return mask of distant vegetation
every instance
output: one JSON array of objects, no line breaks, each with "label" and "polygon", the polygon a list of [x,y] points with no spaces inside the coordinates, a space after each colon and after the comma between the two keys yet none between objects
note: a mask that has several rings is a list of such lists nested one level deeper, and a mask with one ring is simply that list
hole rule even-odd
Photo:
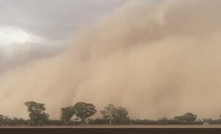
[{"label": "distant vegetation", "polygon": [[[92,104],[91,103],[79,102],[72,106],[61,108],[61,113],[60,120],[50,120],[49,118],[49,114],[45,112],[46,110],[45,104],[32,101],[28,101],[24,103],[27,107],[27,110],[29,114],[29,119],[15,118],[16,117],[12,118],[0,114],[0,126],[9,126],[22,125],[20,126],[28,125],[32,126],[47,125],[78,125],[87,124],[102,125],[106,124],[121,125],[190,125],[194,124],[198,125],[207,124],[221,124],[221,119],[214,119],[216,120],[210,119],[197,119],[197,115],[194,114],[189,112],[185,113],[184,115],[176,116],[172,119],[164,118],[158,120],[154,120],[142,119],[144,120],[136,119],[130,119],[129,115],[129,111],[125,108],[120,106],[116,107],[112,104],[107,105],[104,109],[100,111],[100,112],[102,116],[103,117],[94,119],[90,118],[91,117],[97,112],[96,107]],[[71,118],[76,117],[74,120]]]}]

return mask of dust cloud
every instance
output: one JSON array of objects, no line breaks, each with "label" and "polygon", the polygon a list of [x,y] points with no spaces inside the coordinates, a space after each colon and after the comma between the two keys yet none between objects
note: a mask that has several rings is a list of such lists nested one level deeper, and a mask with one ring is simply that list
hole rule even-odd
[{"label": "dust cloud", "polygon": [[30,61],[27,65],[17,67],[6,71],[0,77],[0,112],[6,115],[26,118],[28,116],[24,102],[31,100],[44,103],[51,118],[59,119],[60,113],[60,108],[66,106],[73,105],[77,102],[81,101],[93,103],[97,108],[98,111],[108,104],[112,103],[117,106],[123,106],[128,108],[131,118],[137,118],[158,119],[164,117],[172,117],[189,112],[196,114],[200,117],[218,117],[221,112],[221,101],[220,97],[221,93],[221,28],[221,13],[221,0],[171,0],[159,2],[153,2],[144,0],[130,2],[112,12],[96,22],[87,26],[82,26],[78,28],[73,39],[68,45],[66,49],[53,58],[44,58]]}]

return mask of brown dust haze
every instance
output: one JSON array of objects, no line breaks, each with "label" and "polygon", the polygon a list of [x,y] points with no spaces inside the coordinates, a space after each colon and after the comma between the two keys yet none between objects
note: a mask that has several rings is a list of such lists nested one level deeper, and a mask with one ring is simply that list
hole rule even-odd
[{"label": "brown dust haze", "polygon": [[160,2],[152,2],[145,0],[135,0],[117,9],[89,26],[83,26],[78,28],[73,39],[65,50],[61,52],[52,58],[43,58],[32,61],[25,65],[10,69],[0,75],[0,112],[5,115],[28,118],[28,114],[24,102],[31,100],[44,103],[51,118],[59,119],[60,115],[60,108],[73,105],[77,102],[81,101],[93,103],[99,112],[105,106],[110,103],[128,108],[131,118],[135,118],[158,119],[164,117],[170,118],[189,112],[196,114],[200,117],[218,117],[221,112],[221,27],[221,0],[171,0]]}]

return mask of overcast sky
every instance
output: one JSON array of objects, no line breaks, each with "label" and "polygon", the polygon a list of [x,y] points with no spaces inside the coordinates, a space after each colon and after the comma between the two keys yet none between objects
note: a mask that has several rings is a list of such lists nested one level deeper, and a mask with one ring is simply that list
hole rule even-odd
[{"label": "overcast sky", "polygon": [[41,57],[54,55],[58,52],[60,48],[64,43],[62,43],[72,37],[75,30],[80,24],[85,24],[93,22],[99,19],[103,16],[111,12],[115,9],[121,6],[125,3],[132,0],[0,0],[0,67],[0,73],[3,71],[20,64],[23,64],[32,59]]},{"label": "overcast sky", "polygon": [[0,45],[6,45],[13,42],[20,43],[29,42],[33,42],[49,40],[57,41],[58,40],[65,40],[71,36],[77,26],[82,23],[87,23],[98,19],[104,15],[110,12],[124,3],[130,0],[0,0]]}]

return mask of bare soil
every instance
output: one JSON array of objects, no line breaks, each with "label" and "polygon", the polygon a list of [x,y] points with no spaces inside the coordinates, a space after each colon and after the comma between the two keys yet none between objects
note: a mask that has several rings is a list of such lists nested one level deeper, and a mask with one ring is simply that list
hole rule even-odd
[{"label": "bare soil", "polygon": [[78,125],[74,126],[35,126],[37,127],[29,126],[1,126],[0,128],[221,128],[221,125]]}]

